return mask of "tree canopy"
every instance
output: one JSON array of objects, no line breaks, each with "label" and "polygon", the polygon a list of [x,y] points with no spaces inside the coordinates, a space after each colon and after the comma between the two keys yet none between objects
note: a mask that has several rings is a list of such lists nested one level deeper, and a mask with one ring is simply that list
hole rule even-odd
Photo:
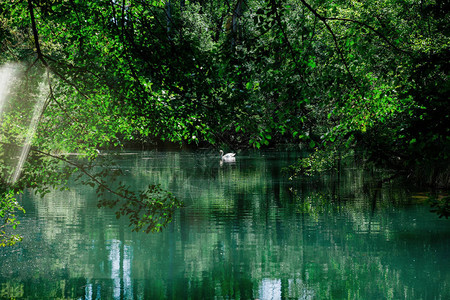
[{"label": "tree canopy", "polygon": [[[16,191],[29,187],[45,192],[47,186],[59,186],[74,172],[84,172],[85,180],[102,192],[107,188],[98,176],[89,177],[92,159],[98,156],[97,150],[124,146],[133,141],[164,140],[178,143],[225,144],[233,148],[253,146],[257,148],[285,143],[297,143],[318,151],[322,155],[355,149],[363,152],[367,160],[431,184],[448,186],[450,139],[448,95],[449,43],[449,3],[442,0],[327,1],[317,0],[153,1],[14,0],[0,2],[0,66],[9,63],[10,74],[14,69],[14,83],[0,111],[0,157],[2,161],[1,186],[5,196],[12,189]],[[17,180],[12,180],[15,164],[7,159],[27,144],[31,150]],[[122,214],[133,214],[127,205],[143,198],[154,204],[155,192],[162,192],[154,185],[138,197],[136,193],[124,203]],[[73,161],[66,153],[84,153],[88,162]],[[31,135],[29,128],[35,113],[39,118]],[[167,195],[168,207],[180,205]],[[112,199],[99,205],[113,206],[119,203]],[[125,186],[115,191],[121,196],[128,192]],[[151,227],[164,223],[150,221]],[[319,161],[311,159],[310,167]],[[140,203],[143,210],[149,203]]]}]

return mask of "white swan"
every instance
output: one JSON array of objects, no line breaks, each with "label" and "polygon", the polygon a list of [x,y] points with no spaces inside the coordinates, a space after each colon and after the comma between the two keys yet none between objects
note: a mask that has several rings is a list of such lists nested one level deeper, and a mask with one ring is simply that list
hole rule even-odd
[{"label": "white swan", "polygon": [[233,153],[230,153],[224,154],[223,150],[220,150],[221,160],[221,161],[226,162],[235,162],[236,160],[235,155],[237,154]]}]

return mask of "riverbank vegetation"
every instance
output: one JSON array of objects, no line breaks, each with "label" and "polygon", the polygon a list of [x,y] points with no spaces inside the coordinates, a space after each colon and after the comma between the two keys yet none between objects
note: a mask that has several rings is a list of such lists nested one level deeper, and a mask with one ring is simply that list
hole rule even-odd
[{"label": "riverbank vegetation", "polygon": [[[101,195],[107,188],[101,173],[95,174],[92,163],[100,150],[122,148],[128,145],[165,142],[237,149],[249,147],[261,148],[287,144],[297,144],[312,151],[312,156],[299,162],[293,175],[335,167],[333,158],[357,150],[363,161],[428,186],[446,188],[450,185],[449,167],[450,139],[448,95],[449,44],[449,4],[445,1],[323,1],[317,0],[249,1],[149,1],[13,0],[0,3],[0,60],[3,91],[0,95],[0,126],[1,191],[4,195],[30,187],[44,193],[51,187],[60,186],[74,172],[85,174],[82,181],[93,186]],[[155,195],[165,192],[153,186],[142,192],[129,191],[126,187],[109,191],[125,201],[115,199],[99,203],[104,206],[122,205],[121,214],[134,215],[136,206],[156,205]],[[178,207],[167,192],[163,198],[171,209]],[[152,226],[165,222],[152,223],[154,213],[141,212]],[[83,153],[83,160],[70,158],[67,153]],[[448,198],[442,203],[436,199],[438,208],[448,206]],[[2,213],[1,217],[8,224],[9,213]],[[15,158],[18,152],[24,152],[22,161]],[[135,218],[137,229],[146,227]],[[12,198],[4,196],[2,206]],[[168,208],[161,204],[157,210]]]}]

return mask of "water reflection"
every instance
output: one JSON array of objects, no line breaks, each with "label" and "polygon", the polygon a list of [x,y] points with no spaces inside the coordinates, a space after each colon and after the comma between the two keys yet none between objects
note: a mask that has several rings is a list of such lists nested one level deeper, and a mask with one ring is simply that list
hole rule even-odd
[{"label": "water reflection", "polygon": [[133,291],[131,277],[131,271],[132,249],[130,246],[123,245],[123,243],[119,240],[112,240],[107,248],[109,252],[109,262],[111,265],[111,278],[113,281],[113,295],[114,299],[133,299]]},{"label": "water reflection", "polygon": [[141,299],[209,299],[213,298],[252,299],[381,299],[450,298],[450,279],[448,255],[450,251],[450,227],[448,222],[428,213],[428,208],[416,203],[405,189],[390,185],[380,189],[362,173],[350,170],[341,176],[342,185],[332,185],[334,178],[326,178],[320,182],[305,182],[295,187],[281,176],[281,169],[296,157],[291,153],[268,153],[241,154],[235,165],[219,165],[216,153],[142,153],[118,157],[117,164],[127,172],[124,180],[138,188],[157,181],[185,200],[187,206],[179,210],[174,220],[162,234],[137,234],[129,232],[127,220],[116,220],[112,211],[96,208],[95,193],[86,187],[79,186],[68,192],[55,192],[42,199],[28,195],[22,200],[28,213],[22,221],[25,239],[17,248],[0,249],[0,298]]}]

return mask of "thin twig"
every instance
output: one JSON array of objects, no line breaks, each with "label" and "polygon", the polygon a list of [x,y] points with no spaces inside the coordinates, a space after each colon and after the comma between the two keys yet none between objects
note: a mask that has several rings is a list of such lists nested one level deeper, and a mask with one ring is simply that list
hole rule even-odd
[{"label": "thin twig", "polygon": [[324,19],[332,21],[334,21],[332,20],[350,22],[355,23],[363,27],[365,27],[369,29],[375,33],[381,38],[390,46],[396,50],[403,53],[410,55],[411,55],[411,52],[401,49],[396,46],[384,35],[373,27],[363,22],[356,20],[345,18],[327,17]]},{"label": "thin twig", "polygon": [[144,204],[142,202],[137,199],[130,198],[124,195],[117,192],[110,188],[101,181],[97,179],[94,175],[91,175],[84,167],[73,162],[63,157],[45,152],[44,152],[33,147],[30,150],[35,152],[46,156],[51,157],[69,164],[75,167],[87,176],[101,187],[115,195],[120,197],[131,201],[135,201]]}]

